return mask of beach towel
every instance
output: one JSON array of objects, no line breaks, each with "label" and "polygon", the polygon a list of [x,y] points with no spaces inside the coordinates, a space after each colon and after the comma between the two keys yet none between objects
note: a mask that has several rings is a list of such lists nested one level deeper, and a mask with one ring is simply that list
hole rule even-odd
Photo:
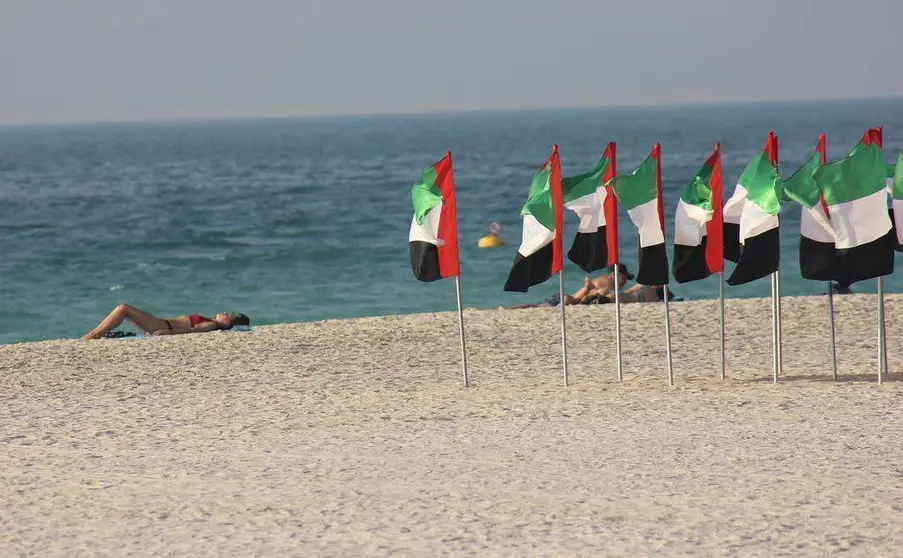
[{"label": "beach towel", "polygon": [[[151,334],[148,334],[144,332],[139,332],[115,330],[102,335],[105,338],[117,339],[126,338],[144,338],[155,337]],[[235,326],[230,329],[215,330],[207,333],[219,333],[242,332],[250,332],[254,329],[250,326]]]}]

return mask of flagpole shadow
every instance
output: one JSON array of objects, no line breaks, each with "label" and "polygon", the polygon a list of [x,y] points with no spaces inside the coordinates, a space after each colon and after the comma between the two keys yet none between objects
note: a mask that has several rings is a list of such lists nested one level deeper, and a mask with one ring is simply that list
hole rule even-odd
[{"label": "flagpole shadow", "polygon": [[[802,381],[849,383],[877,383],[877,372],[866,374],[840,374],[836,380],[829,374],[813,374],[783,375],[779,377],[778,383]],[[883,376],[883,382],[903,382],[903,373],[888,373]],[[742,383],[772,383],[774,378],[770,377],[737,380]]]}]

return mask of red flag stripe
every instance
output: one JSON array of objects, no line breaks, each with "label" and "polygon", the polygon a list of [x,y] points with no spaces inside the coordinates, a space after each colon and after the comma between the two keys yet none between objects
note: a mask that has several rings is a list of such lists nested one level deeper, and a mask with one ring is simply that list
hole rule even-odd
[{"label": "red flag stripe", "polygon": [[444,158],[434,165],[437,174],[436,183],[442,195],[443,203],[440,215],[438,238],[442,243],[437,248],[441,278],[460,276],[458,244],[455,185],[451,152],[449,150]]},{"label": "red flag stripe", "polygon": [[550,174],[550,182],[555,222],[555,235],[553,241],[553,257],[551,273],[553,275],[560,272],[563,268],[563,196],[561,182],[560,158],[557,144],[553,145],[552,153],[547,163],[551,165]]},{"label": "red flag stripe", "polygon": [[656,179],[657,201],[657,206],[658,214],[663,233],[665,230],[665,223],[663,202],[662,185],[661,154],[661,147],[659,143],[656,143],[653,147],[651,156],[656,161]]},{"label": "red flag stripe", "polygon": [[713,169],[710,178],[710,186],[712,193],[713,216],[706,225],[706,262],[710,273],[723,272],[724,267],[723,254],[723,182],[721,152],[721,144],[717,143],[714,151],[705,164],[711,165]]},{"label": "red flag stripe", "polygon": [[861,141],[864,145],[868,146],[874,143],[881,147],[883,146],[883,127],[874,127],[876,128],[871,128],[865,132],[863,136]]},{"label": "red flag stripe", "polygon": [[[607,265],[613,265],[619,263],[618,226],[617,204],[617,200],[612,187],[606,186],[606,196],[603,209],[606,221]],[[603,185],[617,175],[617,155],[615,142],[610,142],[604,152],[604,157],[608,159],[609,163],[603,177]]]},{"label": "red flag stripe", "polygon": [[[826,139],[826,134],[820,134],[816,150],[820,155],[820,164],[823,165],[827,164]],[[819,197],[822,209],[824,210],[826,216],[830,221],[830,215],[826,201],[822,193],[820,193]]]}]

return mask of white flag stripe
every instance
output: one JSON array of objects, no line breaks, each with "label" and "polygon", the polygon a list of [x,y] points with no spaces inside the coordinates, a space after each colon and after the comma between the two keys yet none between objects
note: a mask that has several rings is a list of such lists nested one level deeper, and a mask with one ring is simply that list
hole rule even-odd
[{"label": "white flag stripe", "polygon": [[903,244],[903,200],[893,199],[892,204],[894,215],[894,222],[896,231],[897,243],[899,244]]},{"label": "white flag stripe", "polygon": [[541,224],[532,215],[526,214],[523,218],[522,242],[518,250],[521,255],[526,258],[532,255],[551,242],[554,238],[554,232],[549,230]]},{"label": "white flag stripe", "polygon": [[835,238],[832,226],[828,220],[820,201],[816,205],[811,208],[802,207],[800,219],[800,232],[802,236],[814,241],[822,243],[834,243]]},{"label": "white flag stripe", "polygon": [[657,198],[637,206],[627,212],[631,220],[637,228],[640,239],[640,247],[644,248],[664,243],[665,239],[661,227],[658,212]]},{"label": "white flag stripe", "polygon": [[[579,217],[578,232],[585,233],[595,233],[605,222],[602,201],[604,194],[604,188],[599,188],[595,193],[589,194],[565,203],[565,208],[575,213]],[[598,194],[601,189],[602,195]]]},{"label": "white flag stripe", "polygon": [[438,246],[438,232],[442,206],[441,202],[432,208],[428,214],[424,218],[422,224],[418,224],[416,220],[416,216],[412,218],[412,223],[409,235],[409,242],[421,241],[433,244]]},{"label": "white flag stripe", "polygon": [[887,210],[887,203],[888,193],[886,189],[881,189],[875,193],[856,200],[829,206],[831,220],[836,238],[835,245],[837,249],[845,249],[854,248],[875,241],[887,233],[891,227],[891,223]]},{"label": "white flag stripe", "polygon": [[707,210],[697,206],[686,203],[682,198],[678,203],[675,220],[675,244],[685,246],[696,246],[700,245],[705,234],[705,223],[709,221],[713,214],[713,210]]},{"label": "white flag stripe", "polygon": [[742,185],[738,183],[735,188],[734,193],[724,206],[723,213],[723,219],[725,223],[740,224],[744,207],[747,197],[747,190]]},{"label": "white flag stripe", "polygon": [[741,244],[745,244],[745,240],[759,235],[773,229],[777,228],[779,225],[778,217],[764,212],[757,204],[750,202],[746,203],[739,222],[740,230],[739,232]]}]

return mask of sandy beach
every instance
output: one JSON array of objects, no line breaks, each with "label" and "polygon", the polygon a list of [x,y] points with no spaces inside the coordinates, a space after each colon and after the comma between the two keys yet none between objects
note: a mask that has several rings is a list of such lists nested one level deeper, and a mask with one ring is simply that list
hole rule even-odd
[{"label": "sandy beach", "polygon": [[672,304],[675,387],[666,385],[662,304],[623,306],[624,381],[616,381],[613,306],[567,307],[571,387],[561,387],[559,309],[467,310],[466,317],[472,388],[461,387],[456,313],[428,314],[259,327],[252,332],[95,341],[67,340],[0,346],[0,554],[7,556],[181,555],[414,556],[457,555],[504,556],[753,556],[896,555],[903,546],[903,428],[899,425],[903,403],[903,294],[886,297],[889,377],[877,386],[876,298],[872,294],[836,297],[839,381],[832,382],[825,297],[783,298],[784,373],[779,384],[771,384],[770,303],[760,298],[727,302],[727,380],[719,380],[717,301],[682,302]]}]

